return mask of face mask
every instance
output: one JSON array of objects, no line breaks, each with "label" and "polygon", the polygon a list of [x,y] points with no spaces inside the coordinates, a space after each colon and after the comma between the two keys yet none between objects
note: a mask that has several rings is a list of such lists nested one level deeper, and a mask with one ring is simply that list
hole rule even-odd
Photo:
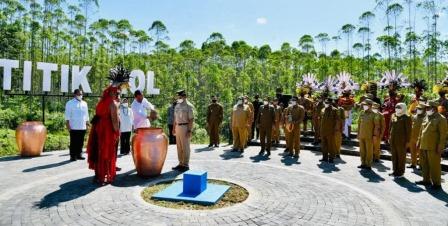
[{"label": "face mask", "polygon": [[425,104],[425,102],[424,101],[420,101],[417,103],[421,104]]},{"label": "face mask", "polygon": [[363,110],[365,110],[365,111],[369,109],[369,106],[365,105],[363,105]]},{"label": "face mask", "polygon": [[423,110],[417,109],[417,114],[419,115],[423,114]]},{"label": "face mask", "polygon": [[243,104],[243,101],[242,100],[238,100],[237,103],[239,105]]},{"label": "face mask", "polygon": [[124,107],[128,107],[128,103],[123,103],[122,106]]},{"label": "face mask", "polygon": [[325,108],[327,108],[331,105],[326,103],[324,104]]},{"label": "face mask", "polygon": [[430,116],[434,114],[434,111],[432,110],[428,110],[427,113],[428,116]]},{"label": "face mask", "polygon": [[265,104],[263,105],[268,105],[270,103],[267,101],[262,102]]},{"label": "face mask", "polygon": [[401,108],[396,108],[395,111],[396,115],[399,116],[403,115],[403,112]]},{"label": "face mask", "polygon": [[82,95],[78,95],[74,97],[76,98],[76,99],[80,101],[82,100],[83,96]]},{"label": "face mask", "polygon": [[185,101],[182,99],[178,99],[177,102],[179,104],[183,103]]},{"label": "face mask", "polygon": [[378,113],[379,112],[378,109],[373,109],[371,110],[375,113]]},{"label": "face mask", "polygon": [[296,101],[292,101],[291,104],[293,106],[294,106],[298,103]]},{"label": "face mask", "polygon": [[290,107],[294,105],[290,102],[288,105],[288,107]]},{"label": "face mask", "polygon": [[244,100],[244,103],[247,104],[248,102],[248,100]]}]

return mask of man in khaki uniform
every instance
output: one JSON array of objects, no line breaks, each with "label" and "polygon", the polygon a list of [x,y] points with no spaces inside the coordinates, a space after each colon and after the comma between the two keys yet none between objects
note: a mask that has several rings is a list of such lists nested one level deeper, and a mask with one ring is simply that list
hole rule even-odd
[{"label": "man in khaki uniform", "polygon": [[250,134],[251,136],[252,132],[252,124],[254,123],[255,117],[254,112],[255,114],[255,109],[253,104],[249,101],[249,97],[246,95],[243,100],[245,105],[247,105],[249,108],[250,112],[249,123],[250,123],[247,128],[247,135],[246,140],[245,147],[247,147],[251,140]]},{"label": "man in khaki uniform", "polygon": [[251,112],[248,105],[245,105],[243,101],[243,97],[239,97],[237,104],[233,108],[231,117],[231,121],[233,141],[233,148],[232,152],[244,152],[244,149],[247,143],[248,130],[247,129],[251,124],[250,122]]},{"label": "man in khaki uniform", "polygon": [[192,135],[192,131],[193,127],[194,119],[193,105],[187,100],[187,96],[186,91],[182,90],[177,92],[178,97],[176,106],[174,111],[174,115],[175,115],[173,132],[176,136],[176,140],[178,156],[179,164],[172,169],[184,172],[189,170],[190,150],[190,142]]},{"label": "man in khaki uniform", "polygon": [[385,128],[385,119],[383,115],[380,111],[380,104],[373,102],[372,109],[372,110],[376,115],[379,121],[379,126],[380,136],[378,137],[374,140],[373,159],[374,162],[379,162],[380,158],[381,150],[381,139],[383,136]]},{"label": "man in khaki uniform", "polygon": [[410,148],[411,158],[411,165],[408,166],[408,168],[412,168],[415,169],[418,163],[419,152],[420,152],[418,147],[417,146],[417,141],[419,137],[423,121],[424,120],[426,116],[425,109],[425,105],[421,104],[419,104],[416,108],[416,114],[412,116],[412,127],[410,145],[409,150]]},{"label": "man in khaki uniform", "polygon": [[313,102],[310,98],[308,98],[306,93],[302,91],[298,100],[298,104],[304,107],[305,111],[305,115],[303,123],[303,127],[304,135],[306,134],[307,130],[307,125],[308,121],[312,118]]},{"label": "man in khaki uniform", "polygon": [[418,146],[420,149],[420,161],[422,172],[423,180],[415,183],[425,185],[432,185],[432,189],[441,189],[441,155],[443,148],[444,150],[446,140],[448,127],[446,118],[436,111],[439,105],[438,101],[429,101],[426,110],[426,116],[423,122],[418,142]]},{"label": "man in khaki uniform", "polygon": [[313,120],[314,136],[314,140],[313,144],[316,145],[320,142],[320,122],[322,109],[324,108],[324,101],[327,96],[325,93],[322,93],[318,101],[314,104],[313,115]]},{"label": "man in khaki uniform", "polygon": [[343,130],[345,122],[345,112],[343,107],[338,106],[337,102],[335,100],[333,103],[333,107],[336,108],[337,112],[336,126],[335,131],[335,139],[336,151],[335,156],[336,158],[340,158],[342,142]]},{"label": "man in khaki uniform", "polygon": [[280,126],[282,113],[282,109],[281,106],[278,105],[278,98],[275,98],[273,102],[274,112],[275,110],[274,126],[272,130],[272,138],[273,144],[277,144],[278,145],[280,141]]},{"label": "man in khaki uniform", "polygon": [[294,156],[294,158],[299,158],[300,150],[300,126],[303,121],[305,114],[305,110],[302,106],[298,105],[298,98],[294,96],[291,100],[291,106],[286,109],[285,116],[286,123],[285,124],[285,129],[288,130],[288,139],[287,137],[288,142],[287,147],[290,153],[289,156]]},{"label": "man in khaki uniform", "polygon": [[223,118],[223,109],[222,105],[217,102],[218,101],[216,96],[212,96],[212,103],[208,106],[207,111],[207,127],[210,139],[209,147],[213,147],[213,144],[215,147],[219,147],[220,142],[219,137],[219,128],[222,122]]},{"label": "man in khaki uniform", "polygon": [[395,112],[391,118],[389,142],[391,150],[393,170],[393,172],[388,175],[400,178],[403,176],[405,171],[406,155],[406,151],[409,146],[410,142],[412,126],[412,121],[411,117],[406,114],[407,108],[404,103],[398,103],[395,107]]},{"label": "man in khaki uniform", "polygon": [[269,104],[269,98],[265,98],[262,105],[257,112],[258,112],[256,123],[256,127],[259,129],[260,135],[261,151],[260,149],[259,155],[263,155],[265,151],[267,152],[267,156],[270,156],[270,150],[272,142],[272,128],[274,127],[275,117],[275,111],[273,106]]},{"label": "man in khaki uniform", "polygon": [[284,153],[289,153],[289,132],[290,126],[288,122],[288,119],[287,110],[289,106],[292,106],[291,101],[289,101],[288,106],[285,106],[282,111],[282,120],[281,122],[283,129],[285,137],[286,147],[284,151]]},{"label": "man in khaki uniform", "polygon": [[357,167],[359,168],[371,170],[372,161],[373,157],[373,141],[380,135],[379,128],[380,128],[378,119],[371,109],[372,107],[373,101],[369,99],[365,99],[361,104],[363,109],[360,113],[358,120],[358,137],[360,148],[361,165]]},{"label": "man in khaki uniform", "polygon": [[322,153],[323,157],[318,161],[333,163],[335,158],[336,150],[335,130],[337,130],[338,110],[332,106],[333,100],[329,98],[325,100],[324,107],[321,112],[320,128],[321,148]]}]

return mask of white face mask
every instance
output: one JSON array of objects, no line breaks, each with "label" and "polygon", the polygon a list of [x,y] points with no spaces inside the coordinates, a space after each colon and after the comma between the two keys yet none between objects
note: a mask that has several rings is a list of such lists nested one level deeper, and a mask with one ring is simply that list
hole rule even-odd
[{"label": "white face mask", "polygon": [[327,108],[331,105],[326,103],[324,104],[325,108]]},{"label": "white face mask", "polygon": [[82,95],[78,95],[74,97],[76,98],[76,99],[80,101],[82,100],[83,96]]},{"label": "white face mask", "polygon": [[417,114],[419,115],[423,114],[423,110],[417,109]]},{"label": "white face mask", "polygon": [[293,106],[294,106],[298,103],[296,101],[292,101],[291,104]]},{"label": "white face mask", "polygon": [[395,111],[396,115],[399,116],[403,115],[404,114],[402,109],[400,108],[396,108]]},{"label": "white face mask", "polygon": [[247,104],[248,102],[247,98],[245,101],[244,99],[244,103]]},{"label": "white face mask", "polygon": [[363,105],[363,110],[365,110],[365,111],[369,109],[369,106],[367,105]]},{"label": "white face mask", "polygon": [[122,106],[124,107],[128,107],[129,106],[128,103],[123,103]]},{"label": "white face mask", "polygon": [[180,104],[184,102],[184,99],[177,99],[177,103]]},{"label": "white face mask", "polygon": [[263,105],[268,105],[270,103],[267,101],[262,102],[265,104]]},{"label": "white face mask", "polygon": [[243,101],[242,100],[238,100],[237,103],[239,105],[243,104]]},{"label": "white face mask", "polygon": [[373,109],[371,110],[375,113],[378,113],[380,111],[377,109]]},{"label": "white face mask", "polygon": [[428,110],[427,113],[428,116],[430,116],[434,114],[434,110]]}]

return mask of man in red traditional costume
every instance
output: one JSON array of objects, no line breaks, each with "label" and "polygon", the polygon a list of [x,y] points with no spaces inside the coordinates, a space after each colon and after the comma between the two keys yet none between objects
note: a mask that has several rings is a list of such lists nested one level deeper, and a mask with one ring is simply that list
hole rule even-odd
[{"label": "man in red traditional costume", "polygon": [[399,97],[397,94],[397,89],[404,87],[409,87],[410,85],[402,73],[397,73],[393,70],[394,71],[389,71],[385,73],[379,83],[382,88],[387,87],[389,96],[386,98],[382,107],[382,112],[384,116],[386,125],[383,137],[383,141],[388,142],[390,133],[389,134],[390,126],[390,121],[392,116],[395,112],[395,106],[400,102]]},{"label": "man in red traditional costume", "polygon": [[343,108],[345,117],[343,128],[343,136],[345,140],[350,140],[351,129],[352,119],[353,121],[352,114],[352,110],[355,105],[355,101],[351,92],[359,89],[359,85],[352,80],[350,74],[345,72],[341,72],[337,77],[337,89],[339,96],[337,103],[337,105]]},{"label": "man in red traditional costume", "polygon": [[116,167],[117,151],[120,132],[119,129],[119,114],[118,110],[119,102],[119,97],[121,90],[121,86],[128,84],[130,72],[121,66],[118,66],[110,71],[109,79],[112,80],[112,84],[105,90],[99,102],[96,107],[96,112],[94,117],[92,120],[92,125],[87,146],[88,160],[89,168],[95,171],[94,181],[102,185],[109,184],[114,181],[116,174]]}]

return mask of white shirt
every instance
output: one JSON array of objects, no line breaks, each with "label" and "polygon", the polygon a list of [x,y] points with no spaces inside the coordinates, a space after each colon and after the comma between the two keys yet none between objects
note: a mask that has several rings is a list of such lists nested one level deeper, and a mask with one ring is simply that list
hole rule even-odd
[{"label": "white shirt", "polygon": [[132,109],[128,107],[121,106],[119,107],[120,125],[120,132],[130,132],[132,131],[133,121],[133,113]]},{"label": "white shirt", "polygon": [[80,101],[75,98],[73,98],[73,99],[67,102],[65,108],[65,120],[68,120],[70,125],[71,130],[86,130],[86,124],[89,120],[88,107],[86,102],[82,100]]},{"label": "white shirt", "polygon": [[144,97],[141,103],[137,102],[139,101],[134,100],[131,106],[133,113],[134,121],[133,119],[133,124],[135,129],[142,128],[149,128],[150,126],[150,122],[148,118],[147,118],[151,111],[155,109],[154,105],[153,105],[145,98]]}]

